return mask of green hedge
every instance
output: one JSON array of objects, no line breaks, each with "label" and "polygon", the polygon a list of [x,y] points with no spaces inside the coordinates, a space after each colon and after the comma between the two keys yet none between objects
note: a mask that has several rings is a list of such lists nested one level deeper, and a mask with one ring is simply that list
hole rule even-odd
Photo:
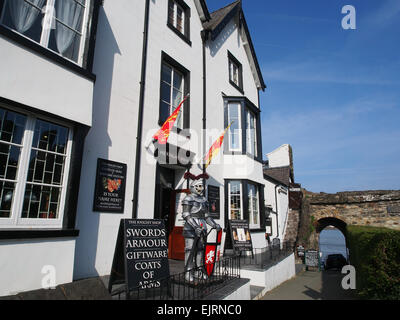
[{"label": "green hedge", "polygon": [[400,231],[383,228],[360,226],[347,226],[347,243],[350,254],[350,263],[356,268],[356,285],[359,296],[364,299],[381,299],[400,300]]}]

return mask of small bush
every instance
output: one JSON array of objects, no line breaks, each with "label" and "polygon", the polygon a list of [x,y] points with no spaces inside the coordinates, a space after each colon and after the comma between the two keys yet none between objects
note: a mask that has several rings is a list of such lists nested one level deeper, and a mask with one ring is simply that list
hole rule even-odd
[{"label": "small bush", "polygon": [[400,231],[383,228],[356,226],[347,226],[347,243],[350,253],[350,262],[356,269],[357,292],[362,299],[375,299],[400,300]]}]

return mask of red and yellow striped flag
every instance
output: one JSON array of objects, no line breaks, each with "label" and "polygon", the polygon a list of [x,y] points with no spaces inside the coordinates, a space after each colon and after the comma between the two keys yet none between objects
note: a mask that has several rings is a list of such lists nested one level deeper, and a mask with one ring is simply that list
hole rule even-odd
[{"label": "red and yellow striped flag", "polygon": [[209,150],[207,154],[204,158],[205,162],[205,168],[207,168],[211,162],[212,158],[216,157],[217,155],[218,154],[223,142],[225,133],[227,132],[231,125],[232,125],[233,121],[232,121],[224,131],[221,135],[213,144]]},{"label": "red and yellow striped flag", "polygon": [[189,93],[182,101],[172,114],[167,119],[162,126],[153,137],[153,139],[158,141],[159,144],[166,144],[171,130],[174,125],[179,113],[181,108],[183,104],[189,96]]}]

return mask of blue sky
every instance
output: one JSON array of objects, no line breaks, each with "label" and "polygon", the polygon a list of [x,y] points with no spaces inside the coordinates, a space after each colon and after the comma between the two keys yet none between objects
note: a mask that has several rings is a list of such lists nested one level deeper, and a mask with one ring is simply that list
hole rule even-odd
[{"label": "blue sky", "polygon": [[[400,0],[394,0],[278,0],[243,0],[243,6],[267,89],[261,96],[262,115],[263,151],[264,155],[287,142],[293,148],[295,180],[308,190],[315,192],[334,192],[356,190],[400,189],[400,172],[399,168],[400,146]],[[356,30],[343,30],[341,23],[344,16],[341,12],[344,5],[353,5],[356,10]],[[209,10],[213,11],[231,2],[223,0],[208,0]]]}]

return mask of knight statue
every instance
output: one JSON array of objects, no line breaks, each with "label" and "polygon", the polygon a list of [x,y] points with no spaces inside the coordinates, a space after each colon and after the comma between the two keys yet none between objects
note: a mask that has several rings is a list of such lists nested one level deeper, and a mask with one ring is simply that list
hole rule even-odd
[{"label": "knight statue", "polygon": [[197,267],[204,267],[204,251],[207,239],[207,224],[213,228],[215,228],[217,232],[221,230],[220,225],[215,222],[209,215],[208,206],[208,202],[204,195],[204,186],[203,179],[192,180],[190,187],[191,193],[184,198],[182,202],[183,209],[182,216],[185,221],[183,232],[183,235],[185,239],[185,280],[193,282],[197,278],[207,279],[207,274],[204,272],[196,273],[193,269]]}]

